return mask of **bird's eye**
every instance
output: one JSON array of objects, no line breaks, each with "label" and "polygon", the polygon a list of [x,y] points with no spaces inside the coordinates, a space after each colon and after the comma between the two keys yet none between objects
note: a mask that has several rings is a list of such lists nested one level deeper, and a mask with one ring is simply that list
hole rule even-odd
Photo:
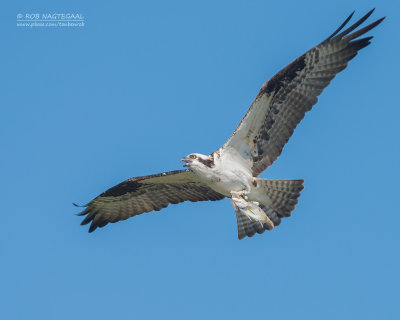
[{"label": "bird's eye", "polygon": [[190,155],[191,160],[192,159],[196,159],[198,157],[195,155]]}]

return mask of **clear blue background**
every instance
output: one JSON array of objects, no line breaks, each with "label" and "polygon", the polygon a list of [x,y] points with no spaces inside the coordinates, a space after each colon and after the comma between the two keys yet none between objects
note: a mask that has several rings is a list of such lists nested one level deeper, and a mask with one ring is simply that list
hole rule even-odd
[{"label": "clear blue background", "polygon": [[[399,141],[399,54],[400,8],[397,1],[171,1],[83,3],[79,1],[19,1],[2,5],[1,96],[0,139],[1,146],[0,307],[2,319],[353,319],[399,319],[399,223],[400,146]],[[179,204],[156,213],[142,215],[88,234],[71,202],[86,203],[103,191],[129,177],[181,169],[179,158],[191,152],[210,153],[224,143],[244,114],[263,83],[295,58],[327,37],[355,9],[357,19],[375,5],[376,10],[369,22],[386,15],[387,19],[370,34],[375,36],[372,45],[362,51],[322,94],[318,103],[299,126],[279,159],[262,177],[281,179],[304,178],[306,187],[292,216],[273,231],[241,241],[237,240],[236,219],[230,201]],[[82,28],[16,28],[16,14],[80,12],[85,16],[86,26]]]}]

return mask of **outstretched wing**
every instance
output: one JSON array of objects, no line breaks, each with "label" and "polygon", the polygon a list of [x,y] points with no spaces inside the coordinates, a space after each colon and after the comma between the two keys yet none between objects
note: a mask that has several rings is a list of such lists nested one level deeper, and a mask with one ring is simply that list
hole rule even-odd
[{"label": "outstretched wing", "polygon": [[370,44],[372,37],[358,38],[379,24],[384,18],[378,20],[355,32],[351,33],[371,15],[373,9],[347,29],[338,34],[353,16],[354,11],[330,37],[295,60],[263,85],[250,108],[230,138],[222,148],[218,150],[222,157],[226,156],[240,158],[247,162],[254,176],[258,175],[274,162],[281,153],[284,146],[289,139],[298,124],[317,101],[317,97],[335,76],[339,72],[346,68],[348,62],[357,55],[358,51]]},{"label": "outstretched wing", "polygon": [[77,215],[81,216],[87,215],[80,225],[85,225],[91,222],[89,232],[93,231],[98,227],[103,227],[107,224],[116,222],[145,212],[158,211],[166,207],[170,204],[175,204],[186,201],[190,201],[194,202],[210,200],[214,201],[223,199],[224,196],[214,191],[204,184],[199,181],[194,174],[187,170],[179,170],[147,176],[131,178],[109,189],[101,194],[86,205],[86,209]]}]

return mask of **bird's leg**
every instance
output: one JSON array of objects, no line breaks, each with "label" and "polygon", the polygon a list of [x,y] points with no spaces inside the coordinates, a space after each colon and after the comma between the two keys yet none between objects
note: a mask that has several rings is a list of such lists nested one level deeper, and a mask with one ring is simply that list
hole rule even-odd
[{"label": "bird's leg", "polygon": [[237,199],[241,198],[245,200],[249,200],[248,199],[247,195],[250,191],[246,189],[239,191],[231,191],[232,198],[236,198]]},{"label": "bird's leg", "polygon": [[259,207],[259,203],[255,201],[248,201],[247,194],[246,190],[238,192],[231,192],[232,198],[231,196],[231,201],[236,211],[240,211],[245,215],[252,221],[256,221],[262,224],[266,223],[270,224],[273,229],[274,225],[263,210]]}]

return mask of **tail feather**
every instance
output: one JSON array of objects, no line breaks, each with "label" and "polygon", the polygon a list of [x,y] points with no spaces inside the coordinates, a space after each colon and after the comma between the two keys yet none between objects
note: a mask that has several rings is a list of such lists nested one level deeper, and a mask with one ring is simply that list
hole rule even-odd
[{"label": "tail feather", "polygon": [[261,234],[266,230],[271,230],[281,222],[281,218],[290,216],[294,208],[297,203],[300,192],[303,188],[303,180],[269,180],[256,178],[257,188],[261,188],[263,194],[265,194],[265,199],[260,203],[253,201],[248,201],[241,197],[232,197],[231,200],[235,209],[238,227],[238,239],[244,239],[246,236],[251,237],[257,233]]},{"label": "tail feather", "polygon": [[240,212],[236,212],[237,221],[238,225],[238,239],[242,239],[247,236],[252,237],[255,233],[259,233],[260,234],[264,232],[264,229],[260,222],[256,221],[252,221],[245,215],[239,211]]},{"label": "tail feather", "polygon": [[[259,208],[257,204],[253,202],[246,202],[246,208],[239,208],[236,201],[232,200],[235,210],[237,219],[238,229],[238,235],[239,241],[247,236],[252,237],[257,233],[262,234],[265,230],[269,230],[273,229],[273,224],[271,220],[267,217],[261,208]],[[255,210],[259,209],[262,214],[256,219],[248,214],[246,212],[248,208]]]},{"label": "tail feather", "polygon": [[262,205],[262,209],[266,212],[267,216],[272,220],[275,226],[279,225],[282,217],[289,217],[294,209],[296,204],[298,203],[298,198],[303,187],[304,180],[279,180],[261,179],[257,179],[257,184],[265,191],[267,198],[268,205]]}]

